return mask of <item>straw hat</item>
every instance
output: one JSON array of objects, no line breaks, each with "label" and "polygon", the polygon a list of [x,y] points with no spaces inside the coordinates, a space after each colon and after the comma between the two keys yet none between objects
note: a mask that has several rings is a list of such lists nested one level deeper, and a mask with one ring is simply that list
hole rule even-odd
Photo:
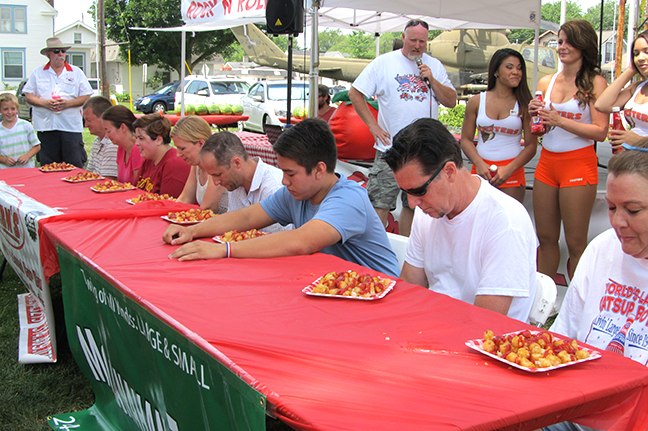
[{"label": "straw hat", "polygon": [[46,40],[47,46],[40,51],[41,54],[47,56],[47,52],[51,49],[68,49],[72,46],[63,44],[61,40],[60,39],[55,37],[51,37]]}]

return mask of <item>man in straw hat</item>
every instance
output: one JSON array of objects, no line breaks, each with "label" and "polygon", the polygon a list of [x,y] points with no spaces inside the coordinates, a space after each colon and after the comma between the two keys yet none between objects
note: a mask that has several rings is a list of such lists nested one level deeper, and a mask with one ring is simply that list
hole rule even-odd
[{"label": "man in straw hat", "polygon": [[46,40],[47,46],[39,52],[50,60],[46,65],[37,67],[32,73],[23,90],[29,103],[33,106],[32,117],[32,123],[41,143],[41,150],[38,155],[39,162],[43,165],[55,162],[66,162],[82,168],[87,159],[82,137],[83,125],[80,108],[91,95],[93,91],[84,73],[78,68],[67,63],[65,59],[65,53],[71,46],[63,44],[59,38],[53,37]]}]

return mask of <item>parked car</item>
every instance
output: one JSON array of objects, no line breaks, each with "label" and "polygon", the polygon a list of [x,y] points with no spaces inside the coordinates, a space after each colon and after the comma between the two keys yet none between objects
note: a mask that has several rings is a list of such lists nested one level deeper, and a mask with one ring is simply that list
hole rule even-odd
[{"label": "parked car", "polygon": [[159,88],[152,93],[137,99],[134,103],[135,110],[148,114],[156,112],[172,111],[175,106],[175,99],[176,91],[179,87],[180,81],[176,81],[165,85]]},{"label": "parked car", "polygon": [[17,97],[19,104],[18,117],[26,120],[31,122],[32,107],[27,101],[24,92],[23,94],[23,89],[26,84],[28,80],[27,78],[21,81],[17,88],[15,95]]},{"label": "parked car", "polygon": [[90,85],[93,90],[93,95],[91,96],[96,96],[101,95],[101,92],[99,86],[99,79],[95,78],[88,78],[88,81]]},{"label": "parked car", "polygon": [[[185,105],[196,105],[203,104],[207,105],[216,104],[239,104],[241,96],[245,95],[250,87],[248,82],[239,78],[212,76],[199,76],[193,75],[185,78]],[[180,87],[175,92],[175,103],[179,105],[181,96]]]},{"label": "parked car", "polygon": [[[262,80],[253,85],[245,96],[241,98],[241,104],[244,110],[243,115],[248,116],[248,120],[242,123],[242,129],[256,131],[265,133],[265,125],[276,125],[281,126],[280,117],[287,117],[287,92],[288,86],[286,80],[274,81],[268,81]],[[307,108],[309,101],[309,83],[306,81],[293,81],[291,87],[291,111],[298,107],[302,107]]]}]

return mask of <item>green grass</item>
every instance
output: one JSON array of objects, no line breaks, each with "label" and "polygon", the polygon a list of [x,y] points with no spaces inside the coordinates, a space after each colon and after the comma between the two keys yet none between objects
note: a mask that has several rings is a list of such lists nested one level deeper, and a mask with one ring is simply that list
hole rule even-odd
[{"label": "green grass", "polygon": [[[94,404],[94,395],[90,386],[75,362],[67,342],[63,316],[62,291],[61,280],[58,274],[50,279],[50,291],[55,312],[55,320],[57,336],[58,360],[56,364],[41,364],[27,365],[18,363],[18,348],[19,326],[17,308],[17,295],[25,293],[26,289],[11,267],[7,265],[0,288],[0,431],[39,431],[52,430],[47,423],[47,417],[55,414],[66,413],[87,409]],[[278,420],[266,417],[266,429],[272,431],[291,431],[290,427]]]},{"label": "green grass", "polygon": [[94,403],[94,395],[89,384],[82,374],[75,362],[68,346],[63,319],[60,276],[51,277],[50,289],[56,314],[55,319],[57,332],[58,360],[56,364],[41,364],[27,365],[18,363],[18,342],[19,326],[17,308],[17,295],[26,292],[26,288],[8,264],[0,288],[0,383],[0,431],[29,431],[52,430],[47,423],[47,417],[54,414],[71,412],[86,409]]}]

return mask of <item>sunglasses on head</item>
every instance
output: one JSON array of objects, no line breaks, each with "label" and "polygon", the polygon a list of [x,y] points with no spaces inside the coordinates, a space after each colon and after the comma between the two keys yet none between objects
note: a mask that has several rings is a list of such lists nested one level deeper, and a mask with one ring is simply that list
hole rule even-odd
[{"label": "sunglasses on head", "polygon": [[432,175],[426,183],[419,187],[411,189],[406,189],[400,188],[403,192],[412,196],[419,197],[423,196],[427,193],[427,189],[429,185],[440,173],[448,162],[452,160],[446,160]]},{"label": "sunglasses on head", "polygon": [[52,52],[56,54],[62,53],[66,53],[67,49],[52,49]]},{"label": "sunglasses on head", "polygon": [[420,20],[411,20],[406,24],[405,29],[406,29],[410,27],[421,25],[426,29],[430,30],[429,29],[429,26],[427,22]]}]

